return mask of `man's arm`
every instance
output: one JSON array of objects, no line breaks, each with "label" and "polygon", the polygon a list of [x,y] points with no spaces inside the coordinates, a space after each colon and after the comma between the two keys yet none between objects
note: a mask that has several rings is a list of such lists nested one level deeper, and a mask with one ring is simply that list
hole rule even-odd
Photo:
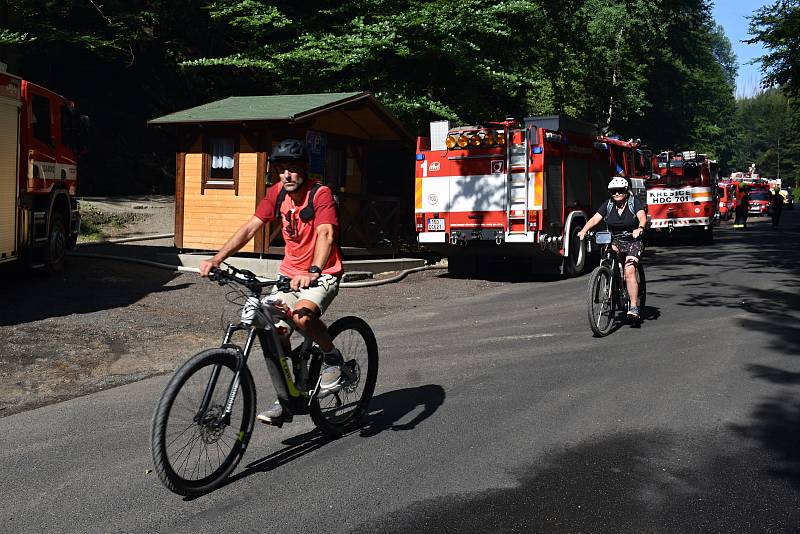
[{"label": "man's arm", "polygon": [[[316,239],[312,264],[324,269],[331,254],[335,241],[335,234],[333,224],[319,224],[316,229]],[[291,282],[292,289],[304,288],[308,287],[319,278],[320,274],[316,273],[304,273],[294,277]]]},{"label": "man's arm", "polygon": [[213,267],[219,268],[221,262],[225,260],[244,246],[247,242],[251,240],[257,231],[263,226],[264,221],[255,216],[253,216],[234,233],[217,253],[209,260],[205,260],[201,262],[199,267],[200,275],[205,277]]}]

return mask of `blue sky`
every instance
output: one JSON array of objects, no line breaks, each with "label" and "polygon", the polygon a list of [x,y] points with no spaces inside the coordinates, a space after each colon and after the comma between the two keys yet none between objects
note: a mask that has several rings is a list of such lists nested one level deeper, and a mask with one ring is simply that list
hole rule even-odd
[{"label": "blue sky", "polygon": [[754,0],[715,0],[712,14],[717,23],[724,27],[725,33],[730,40],[739,65],[738,73],[736,81],[737,86],[736,97],[751,96],[759,89],[761,76],[758,64],[751,65],[747,64],[750,60],[763,55],[766,51],[759,45],[740,42],[750,37],[748,33],[749,22],[747,18],[761,6],[773,3],[772,1]]}]

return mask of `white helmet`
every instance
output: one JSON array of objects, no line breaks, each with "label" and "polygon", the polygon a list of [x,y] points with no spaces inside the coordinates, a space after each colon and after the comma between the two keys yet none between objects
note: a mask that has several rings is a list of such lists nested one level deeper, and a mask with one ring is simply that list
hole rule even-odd
[{"label": "white helmet", "polygon": [[607,187],[609,190],[614,189],[628,189],[629,185],[627,180],[623,177],[619,176],[616,176],[612,178]]}]

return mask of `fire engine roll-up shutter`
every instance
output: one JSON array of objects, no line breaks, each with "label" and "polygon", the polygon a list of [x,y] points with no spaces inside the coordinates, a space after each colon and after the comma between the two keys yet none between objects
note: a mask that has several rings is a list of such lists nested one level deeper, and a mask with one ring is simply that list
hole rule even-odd
[{"label": "fire engine roll-up shutter", "polygon": [[0,262],[16,257],[16,213],[18,178],[17,172],[18,150],[18,103],[4,98],[0,98]]},{"label": "fire engine roll-up shutter", "polygon": [[547,231],[556,230],[560,232],[563,214],[562,211],[562,162],[560,158],[554,157],[550,157],[545,172],[545,184],[546,208],[548,216],[547,228],[542,228]]}]

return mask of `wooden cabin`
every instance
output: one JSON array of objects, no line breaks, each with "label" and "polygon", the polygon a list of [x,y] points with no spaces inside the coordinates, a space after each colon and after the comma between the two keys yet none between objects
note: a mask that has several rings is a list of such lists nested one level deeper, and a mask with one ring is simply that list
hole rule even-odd
[{"label": "wooden cabin", "polygon": [[[173,128],[177,136],[175,215],[175,246],[180,249],[217,250],[252,215],[270,183],[276,180],[269,171],[268,158],[273,146],[285,138],[305,139],[309,148],[309,174],[331,187],[339,205],[342,246],[372,248],[380,246],[396,248],[403,228],[413,225],[413,184],[414,140],[398,121],[368,92],[232,97],[153,119],[148,125]],[[282,245],[279,222],[273,221],[240,251],[252,253],[267,253]]]}]

